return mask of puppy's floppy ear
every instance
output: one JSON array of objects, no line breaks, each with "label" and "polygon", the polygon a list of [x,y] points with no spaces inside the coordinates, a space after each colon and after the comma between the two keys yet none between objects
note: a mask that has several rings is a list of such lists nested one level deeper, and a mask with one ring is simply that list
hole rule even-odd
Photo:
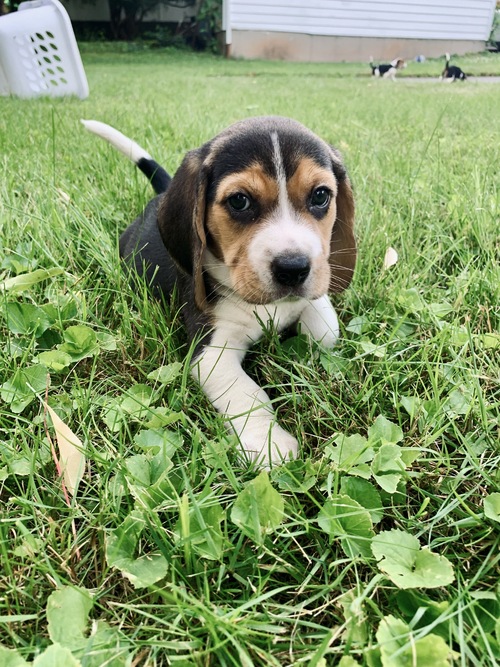
[{"label": "puppy's floppy ear", "polygon": [[194,296],[197,307],[204,310],[206,303],[206,293],[202,271],[202,256],[206,245],[205,222],[206,200],[208,177],[208,167],[203,164],[205,153],[201,148],[187,153],[162,200],[158,214],[158,225],[163,242],[170,255],[178,266],[193,279]]},{"label": "puppy's floppy ear", "polygon": [[332,230],[329,261],[331,270],[330,291],[335,292],[341,292],[348,287],[352,279],[356,261],[356,243],[354,233],[355,207],[353,194],[350,181],[343,164],[340,155],[335,149],[332,149],[332,169],[337,180],[338,190],[336,200],[336,219]]}]

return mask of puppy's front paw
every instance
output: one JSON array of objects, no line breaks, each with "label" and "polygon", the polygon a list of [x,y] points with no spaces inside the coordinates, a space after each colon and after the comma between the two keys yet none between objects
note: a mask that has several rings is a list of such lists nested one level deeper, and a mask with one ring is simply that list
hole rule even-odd
[{"label": "puppy's front paw", "polygon": [[258,465],[264,467],[268,467],[272,465],[279,465],[289,460],[297,457],[298,451],[298,444],[297,439],[283,429],[278,424],[273,424],[270,429],[262,430],[253,430],[245,429],[239,436],[240,443],[245,453],[247,459],[254,462]]},{"label": "puppy's front paw", "polygon": [[299,320],[302,330],[316,340],[325,348],[331,348],[335,346],[339,336],[339,325],[337,315],[327,295],[309,303],[302,312]]}]

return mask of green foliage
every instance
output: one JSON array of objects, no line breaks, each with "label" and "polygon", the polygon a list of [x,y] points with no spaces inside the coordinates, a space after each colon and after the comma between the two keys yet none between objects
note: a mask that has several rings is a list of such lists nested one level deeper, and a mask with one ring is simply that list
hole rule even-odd
[{"label": "green foliage", "polygon": [[451,663],[450,651],[445,641],[438,635],[430,634],[422,638],[414,638],[408,625],[392,616],[387,616],[381,622],[377,634],[377,639],[380,645],[382,667],[410,667],[414,665],[421,667],[450,667]]},{"label": "green foliage", "polygon": [[447,558],[431,552],[427,549],[421,549],[417,538],[403,531],[394,529],[393,530],[380,532],[372,541],[372,548],[373,554],[377,560],[379,568],[400,588],[433,588],[448,585],[454,580],[453,567]]},{"label": "green foliage", "polygon": [[346,495],[338,495],[329,499],[322,508],[317,518],[318,524],[332,538],[339,538],[346,555],[351,558],[359,555],[368,556],[370,552],[369,546],[373,533],[370,513],[357,502]]},{"label": "green foliage", "polygon": [[106,559],[109,566],[117,568],[137,588],[142,588],[150,586],[165,577],[168,569],[168,564],[165,558],[159,553],[149,553],[136,557],[136,552],[138,545],[139,539],[145,527],[145,515],[138,510],[134,510],[125,519],[119,527],[109,533],[106,539]]},{"label": "green foliage", "polygon": [[263,471],[254,479],[250,481],[238,496],[231,511],[231,519],[245,535],[258,544],[262,544],[266,535],[277,529],[284,517],[284,499],[272,486],[267,472]]}]

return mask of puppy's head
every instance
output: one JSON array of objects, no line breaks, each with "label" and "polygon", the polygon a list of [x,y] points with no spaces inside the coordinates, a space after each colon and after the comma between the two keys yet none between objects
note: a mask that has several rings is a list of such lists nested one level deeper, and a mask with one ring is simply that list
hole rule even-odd
[{"label": "puppy's head", "polygon": [[169,252],[182,269],[193,276],[196,301],[199,307],[204,307],[206,298],[203,271],[207,272],[215,282],[231,290],[246,302],[264,305],[285,298],[317,299],[329,290],[340,292],[351,282],[356,258],[354,232],[354,205],[351,187],[339,154],[313,133],[297,122],[279,117],[250,118],[235,124],[200,148],[187,154],[165,195],[159,214],[159,225],[163,240]]}]

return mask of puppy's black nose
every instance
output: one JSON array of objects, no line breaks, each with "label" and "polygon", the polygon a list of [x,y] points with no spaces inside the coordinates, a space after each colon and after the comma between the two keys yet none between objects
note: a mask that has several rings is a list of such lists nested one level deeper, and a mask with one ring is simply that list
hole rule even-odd
[{"label": "puppy's black nose", "polygon": [[295,287],[304,283],[310,272],[311,268],[309,258],[304,255],[283,255],[275,258],[271,264],[271,269],[274,279],[281,285],[289,287]]}]

